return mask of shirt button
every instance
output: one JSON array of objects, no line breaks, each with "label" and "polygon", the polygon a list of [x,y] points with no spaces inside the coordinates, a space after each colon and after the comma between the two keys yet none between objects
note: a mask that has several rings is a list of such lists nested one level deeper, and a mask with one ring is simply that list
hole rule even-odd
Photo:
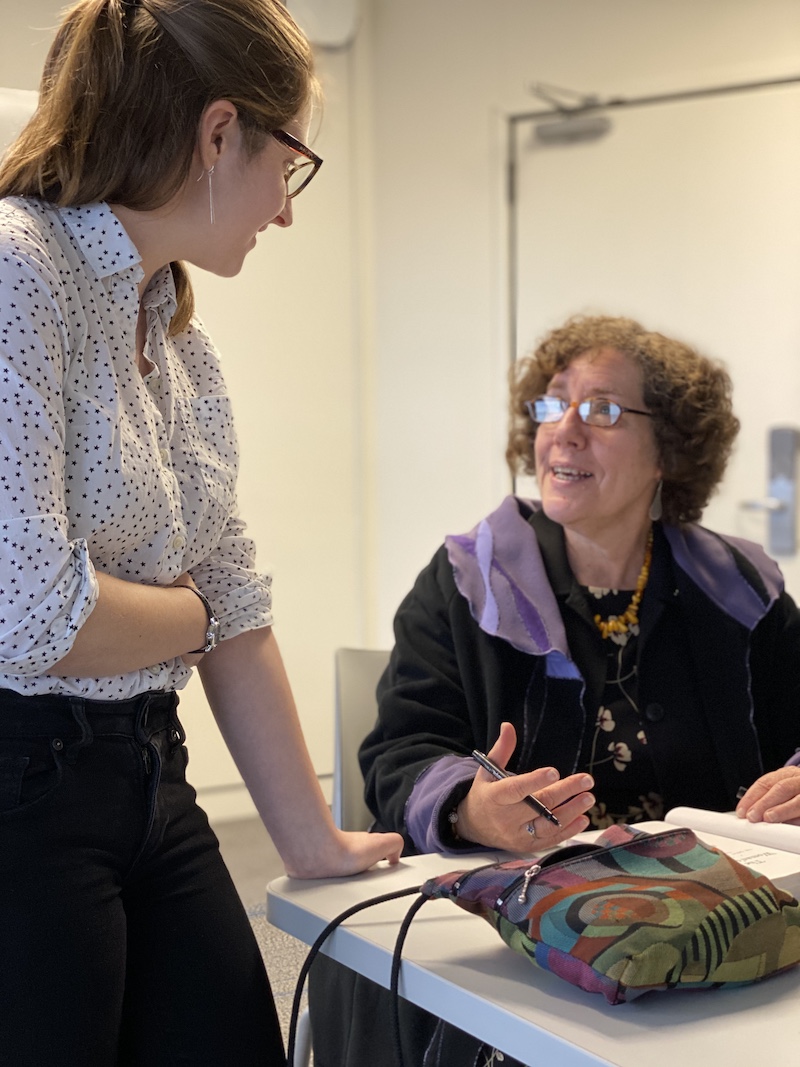
[{"label": "shirt button", "polygon": [[170,454],[168,449],[162,448],[159,453],[162,463],[167,464],[170,458]]},{"label": "shirt button", "polygon": [[186,544],[186,539],[183,535],[179,534],[173,538],[172,547],[177,550],[183,549]]},{"label": "shirt button", "polygon": [[647,720],[654,723],[662,721],[665,716],[665,710],[661,704],[654,703],[647,706],[644,713]]}]

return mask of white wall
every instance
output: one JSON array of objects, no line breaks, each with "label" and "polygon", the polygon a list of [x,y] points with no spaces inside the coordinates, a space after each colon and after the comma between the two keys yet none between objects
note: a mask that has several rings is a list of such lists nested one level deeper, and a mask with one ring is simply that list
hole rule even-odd
[{"label": "white wall", "polygon": [[[261,560],[274,568],[277,628],[316,765],[322,775],[331,771],[332,651],[338,644],[386,645],[395,606],[446,532],[464,530],[494,505],[510,484],[503,464],[507,346],[503,169],[506,114],[538,108],[526,86],[537,80],[606,96],[633,96],[800,72],[800,0],[444,0],[361,0],[362,24],[354,47],[319,54],[328,100],[316,147],[327,162],[313,186],[298,200],[294,230],[265,234],[236,281],[197,276],[198,304],[225,357],[243,448],[242,507],[261,546]],[[55,0],[2,0],[1,82],[34,89],[60,3]],[[184,702],[192,750],[190,773],[212,815],[247,810],[235,774],[197,689]]]},{"label": "white wall", "polygon": [[[378,645],[389,639],[390,614],[444,534],[467,529],[494,505],[508,485],[504,467],[504,375],[508,356],[505,306],[504,115],[545,108],[527,89],[531,82],[546,82],[603,97],[636,96],[800,73],[800,3],[793,0],[495,0],[372,0],[375,215],[375,478],[370,497],[375,509],[372,567],[375,629],[369,635]],[[520,338],[526,348],[535,338]]]}]

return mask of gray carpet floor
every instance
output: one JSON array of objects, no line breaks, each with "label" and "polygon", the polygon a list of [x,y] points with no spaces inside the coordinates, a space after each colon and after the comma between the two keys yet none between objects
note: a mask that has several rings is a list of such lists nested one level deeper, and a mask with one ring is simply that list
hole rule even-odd
[{"label": "gray carpet floor", "polygon": [[[275,1001],[284,1036],[284,1043],[288,1041],[289,1026],[292,1006],[298,975],[307,954],[308,946],[284,933],[267,922],[265,915],[265,903],[248,909],[255,935],[263,955],[272,987]],[[301,1009],[307,1007],[307,995],[304,990]]]},{"label": "gray carpet floor", "polygon": [[[282,863],[261,821],[256,818],[215,823],[214,829],[220,841],[220,848],[249,916],[266,965],[286,1043],[293,998],[299,972],[308,950],[306,945],[269,924],[266,919],[266,886],[269,881],[284,874]],[[303,1007],[308,1002],[304,994]]]}]

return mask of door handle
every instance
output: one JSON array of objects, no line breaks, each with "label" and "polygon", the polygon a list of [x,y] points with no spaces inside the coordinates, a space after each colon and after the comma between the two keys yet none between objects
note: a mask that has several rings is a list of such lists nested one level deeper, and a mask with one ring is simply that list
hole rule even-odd
[{"label": "door handle", "polygon": [[767,495],[764,499],[742,501],[740,505],[743,509],[766,511],[768,518],[768,551],[774,555],[790,556],[795,554],[797,549],[797,459],[800,446],[800,430],[793,427],[772,427],[769,432],[769,479]]},{"label": "door handle", "polygon": [[767,497],[762,499],[741,501],[739,505],[741,509],[748,510],[772,512],[786,509],[786,505],[783,500],[773,497]]}]

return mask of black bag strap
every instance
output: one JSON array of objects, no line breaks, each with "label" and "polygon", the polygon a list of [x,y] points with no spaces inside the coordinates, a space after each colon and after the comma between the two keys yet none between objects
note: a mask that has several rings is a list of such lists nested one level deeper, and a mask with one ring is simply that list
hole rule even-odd
[{"label": "black bag strap", "polygon": [[[411,922],[422,906],[430,897],[420,892],[419,897],[415,900],[404,918],[397,936],[393,953],[390,982],[390,989],[392,1000],[392,1037],[397,1067],[404,1067],[399,1012],[399,995],[398,988],[402,951]],[[418,892],[422,887],[417,887]]]},{"label": "black bag strap", "polygon": [[[346,909],[329,922],[314,941],[299,972],[292,1005],[288,1040],[287,1057],[289,1066],[293,1065],[296,1042],[296,1034],[302,996],[308,973],[322,946],[328,938],[342,922],[361,911],[378,904],[407,896],[418,895],[422,887],[418,885],[367,899]],[[399,1010],[397,1003],[397,986],[402,948],[411,920],[428,897],[420,895],[403,921],[393,955],[391,980],[394,999],[392,1018],[393,1040],[399,1067],[403,1067],[402,1050],[400,1043]]]}]

